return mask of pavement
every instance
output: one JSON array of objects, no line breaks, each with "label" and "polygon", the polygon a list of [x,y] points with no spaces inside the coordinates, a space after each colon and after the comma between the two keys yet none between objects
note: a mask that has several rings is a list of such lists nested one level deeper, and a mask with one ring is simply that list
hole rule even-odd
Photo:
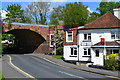
[{"label": "pavement", "polygon": [[42,54],[31,54],[31,55],[42,58],[52,63],[62,66],[67,67],[78,70],[82,71],[91,72],[97,74],[109,76],[113,77],[117,77],[120,78],[120,72],[116,71],[114,71],[99,69],[94,68],[83,66],[85,65],[82,66],[69,63],[65,62],[61,59],[57,59],[52,57],[48,55]]}]

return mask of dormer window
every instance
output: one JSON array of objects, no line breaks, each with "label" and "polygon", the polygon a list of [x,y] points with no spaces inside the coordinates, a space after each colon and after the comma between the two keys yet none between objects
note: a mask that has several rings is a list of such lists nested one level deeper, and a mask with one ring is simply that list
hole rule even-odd
[{"label": "dormer window", "polygon": [[67,31],[66,34],[66,42],[73,42],[73,32],[71,31]]}]

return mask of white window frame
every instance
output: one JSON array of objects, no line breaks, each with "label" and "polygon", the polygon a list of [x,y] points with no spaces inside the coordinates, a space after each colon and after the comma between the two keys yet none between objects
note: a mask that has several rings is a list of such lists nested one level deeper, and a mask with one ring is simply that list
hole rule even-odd
[{"label": "white window frame", "polygon": [[[66,31],[66,42],[73,42],[73,31]],[[72,32],[72,40],[68,40],[68,32]]]},{"label": "white window frame", "polygon": [[54,42],[52,46],[51,44],[52,40],[51,42],[52,38],[51,40],[51,35],[55,35],[54,34],[50,34],[50,47],[54,47]]},{"label": "white window frame", "polygon": [[[119,39],[120,36],[119,35],[120,32],[112,32],[111,33],[111,38],[112,40]],[[113,35],[116,37],[112,38],[112,34],[112,33],[113,33]]]},{"label": "white window frame", "polygon": [[[84,48],[83,51],[83,55],[86,56],[91,56],[91,48]],[[90,55],[88,55],[88,49],[90,49]],[[87,55],[84,54],[84,50],[85,51],[87,51]],[[86,49],[87,50],[85,50],[85,49]]]},{"label": "white window frame", "polygon": [[[89,40],[88,37],[90,36],[91,38],[91,33],[86,33],[87,37],[87,39],[85,39],[85,33],[84,36],[84,40]],[[89,36],[89,34],[90,34],[90,35]],[[90,38],[90,40],[91,40],[91,39]]]},{"label": "white window frame", "polygon": [[[78,52],[77,47],[72,47],[69,49],[73,48],[73,54],[70,53],[71,56],[76,56],[78,55]],[[77,54],[75,55],[74,51],[76,50],[77,52]]]}]

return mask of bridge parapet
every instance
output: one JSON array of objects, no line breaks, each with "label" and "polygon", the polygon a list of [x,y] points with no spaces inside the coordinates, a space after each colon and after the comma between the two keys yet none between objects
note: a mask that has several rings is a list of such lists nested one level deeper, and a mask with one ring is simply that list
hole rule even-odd
[{"label": "bridge parapet", "polygon": [[36,32],[44,37],[44,39],[48,40],[47,39],[49,32],[49,26],[47,25],[41,25],[31,24],[17,23],[12,23],[10,28],[7,23],[3,23],[3,32],[7,32],[14,29],[28,29],[32,31]]}]

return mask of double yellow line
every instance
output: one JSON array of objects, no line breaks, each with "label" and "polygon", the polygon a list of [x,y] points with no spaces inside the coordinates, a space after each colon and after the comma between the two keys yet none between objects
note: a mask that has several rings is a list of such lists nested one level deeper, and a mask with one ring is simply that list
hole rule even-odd
[{"label": "double yellow line", "polygon": [[22,70],[13,64],[11,60],[12,60],[11,56],[7,55],[10,59],[9,62],[12,66],[22,73],[28,76],[34,80],[38,80],[36,78]]}]

